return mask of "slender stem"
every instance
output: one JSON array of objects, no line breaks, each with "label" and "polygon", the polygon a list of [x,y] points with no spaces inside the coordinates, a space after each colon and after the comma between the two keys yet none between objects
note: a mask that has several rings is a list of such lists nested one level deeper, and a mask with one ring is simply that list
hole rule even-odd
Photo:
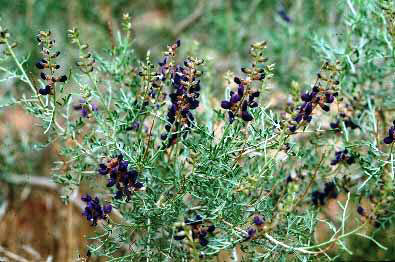
[{"label": "slender stem", "polygon": [[360,226],[349,232],[342,235],[338,237],[333,237],[329,240],[325,242],[313,246],[301,247],[293,247],[286,244],[278,240],[277,240],[267,233],[265,234],[265,238],[266,238],[272,242],[288,249],[299,251],[299,252],[307,254],[315,254],[315,255],[323,253],[322,251],[308,251],[311,249],[316,249],[327,245],[337,241],[355,233],[362,229],[365,225],[367,223],[365,223]]},{"label": "slender stem", "polygon": [[6,42],[6,43],[8,50],[13,58],[16,64],[21,72],[23,77],[25,80],[25,81],[36,95],[43,109],[45,106],[44,104],[32,83],[30,79],[27,75],[22,65],[17,58],[13,50],[8,41],[7,39]]}]

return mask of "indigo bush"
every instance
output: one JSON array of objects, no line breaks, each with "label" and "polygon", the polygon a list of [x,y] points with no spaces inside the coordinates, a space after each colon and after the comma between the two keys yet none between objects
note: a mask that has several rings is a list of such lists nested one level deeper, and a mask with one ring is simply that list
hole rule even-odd
[{"label": "indigo bush", "polygon": [[[121,27],[109,49],[99,50],[75,27],[66,32],[75,52],[67,54],[55,48],[56,34],[46,31],[39,32],[37,38],[42,57],[35,63],[37,71],[28,75],[24,60],[3,20],[0,29],[2,78],[13,77],[29,88],[22,97],[15,97],[9,105],[20,104],[39,121],[38,128],[46,135],[47,143],[39,149],[55,143],[59,146],[59,159],[53,166],[53,180],[63,188],[65,202],[74,193],[84,191],[81,219],[87,218],[96,234],[89,238],[88,255],[105,257],[109,261],[160,261],[209,260],[225,252],[229,252],[234,260],[243,258],[247,261],[277,260],[326,260],[351,256],[354,251],[349,240],[355,237],[365,238],[384,251],[388,249],[376,236],[379,229],[389,228],[394,215],[394,190],[395,98],[394,94],[395,36],[395,8],[392,1],[344,0],[336,7],[342,15],[336,29],[340,34],[318,35],[310,38],[314,72],[300,64],[298,70],[309,75],[310,82],[303,84],[295,80],[291,86],[276,87],[287,91],[287,99],[273,98],[275,86],[283,83],[275,77],[282,69],[277,70],[274,43],[260,39],[244,47],[249,53],[250,64],[241,66],[240,72],[226,74],[223,86],[212,86],[220,76],[209,72],[217,61],[181,50],[188,47],[181,38],[166,46],[160,60],[155,62],[149,50],[142,59],[134,51],[133,25],[127,13],[122,18]],[[296,20],[282,7],[277,13],[291,31]],[[328,226],[331,235],[324,242],[317,239],[319,222]],[[340,210],[339,217],[322,216],[334,202]],[[71,56],[75,64],[63,66],[61,56]],[[214,99],[211,91],[227,89],[222,98]]]}]

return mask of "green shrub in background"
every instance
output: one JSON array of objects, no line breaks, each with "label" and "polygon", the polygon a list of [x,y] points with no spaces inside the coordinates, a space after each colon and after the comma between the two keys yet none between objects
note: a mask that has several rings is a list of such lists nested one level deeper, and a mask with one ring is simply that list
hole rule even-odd
[{"label": "green shrub in background", "polygon": [[[160,29],[142,33],[135,28],[129,15],[121,15],[129,1],[100,1],[97,5],[90,1],[69,5],[47,1],[12,3],[2,13],[0,41],[3,52],[1,70],[4,83],[16,80],[17,91],[10,85],[4,84],[2,106],[21,105],[39,121],[37,126],[44,134],[46,143],[15,141],[9,136],[9,146],[0,152],[5,174],[34,174],[35,166],[20,170],[13,155],[33,148],[40,151],[54,143],[60,148],[59,159],[54,159],[53,179],[64,188],[64,201],[77,201],[75,197],[82,189],[83,215],[98,229],[88,248],[88,255],[105,256],[109,261],[152,260],[208,260],[224,250],[247,260],[312,260],[369,258],[354,243],[366,239],[368,249],[376,247],[370,259],[393,258],[390,234],[383,234],[381,230],[390,228],[393,215],[393,184],[394,104],[393,86],[394,50],[394,9],[392,1],[342,1],[285,1],[281,3],[261,1],[208,1],[203,5],[196,1],[148,1],[146,5],[167,14]],[[332,233],[321,243],[315,235],[322,214],[330,202],[337,202],[340,208],[339,218],[323,220]],[[108,26],[103,11],[110,9],[109,16],[124,17],[118,25]],[[20,12],[27,22],[14,23],[11,8]],[[33,35],[32,24],[50,28]],[[134,15],[145,6],[138,1],[131,10]],[[55,25],[50,23],[62,13],[67,13]],[[165,20],[180,21],[173,25]],[[64,26],[73,28],[64,33]]]}]

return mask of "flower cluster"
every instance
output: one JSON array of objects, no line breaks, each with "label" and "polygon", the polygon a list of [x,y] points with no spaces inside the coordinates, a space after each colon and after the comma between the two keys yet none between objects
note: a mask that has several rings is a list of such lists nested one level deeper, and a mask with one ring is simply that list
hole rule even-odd
[{"label": "flower cluster", "polygon": [[311,122],[313,113],[316,107],[318,106],[323,110],[327,112],[330,110],[330,104],[334,102],[335,98],[338,94],[337,87],[339,85],[339,81],[334,79],[337,77],[339,70],[336,65],[333,65],[328,62],[325,62],[317,76],[316,80],[311,92],[306,92],[301,94],[301,99],[303,102],[292,115],[292,119],[289,124],[289,129],[291,133],[295,132],[299,127],[306,125]]},{"label": "flower cluster", "polygon": [[338,129],[339,131],[340,127],[341,121],[343,121],[346,128],[350,128],[353,130],[359,128],[359,124],[358,126],[352,119],[352,115],[355,111],[351,103],[346,103],[344,106],[343,112],[340,112],[339,114],[340,118],[336,119],[336,122],[332,123],[330,123],[330,127],[333,129]]},{"label": "flower cluster", "polygon": [[245,240],[249,240],[255,237],[257,230],[261,230],[263,227],[265,220],[262,216],[258,215],[255,215],[253,218],[253,227],[249,227],[247,230],[247,235]]},{"label": "flower cluster", "polygon": [[334,158],[331,162],[331,165],[336,165],[341,162],[347,163],[349,165],[353,164],[355,161],[354,157],[351,155],[349,153],[347,149],[343,149],[345,150],[336,151],[335,154],[335,160]]},{"label": "flower cluster", "polygon": [[89,118],[93,112],[97,112],[98,110],[97,105],[94,103],[90,103],[84,99],[80,98],[79,103],[73,106],[74,110],[79,111],[80,111],[81,116],[84,118]]},{"label": "flower cluster", "polygon": [[336,190],[336,185],[332,182],[327,182],[329,183],[325,183],[324,190],[323,192],[316,190],[312,192],[312,201],[315,206],[324,205],[326,199],[336,199],[338,195],[337,188]]},{"label": "flower cluster", "polygon": [[171,74],[171,79],[174,90],[170,95],[171,105],[168,110],[167,117],[167,123],[165,126],[166,132],[161,135],[161,140],[168,140],[167,147],[169,147],[176,142],[178,132],[180,131],[186,134],[190,129],[194,121],[194,117],[191,111],[195,109],[199,106],[200,86],[200,82],[199,78],[203,73],[197,69],[204,61],[196,58],[188,57],[184,62],[184,66],[176,66],[174,71]]},{"label": "flower cluster", "polygon": [[7,56],[11,56],[11,49],[13,49],[17,47],[17,42],[9,43],[10,34],[8,30],[9,29],[4,28],[0,26],[0,46],[4,44],[7,44],[8,49],[3,50],[3,52],[2,53]]},{"label": "flower cluster", "polygon": [[111,204],[101,206],[100,203],[98,196],[93,199],[90,195],[86,195],[81,197],[82,201],[86,202],[87,204],[83,213],[83,217],[84,215],[86,217],[88,221],[92,222],[92,226],[96,226],[97,225],[97,221],[101,219],[106,219],[108,214],[112,212],[112,208]]},{"label": "flower cluster", "polygon": [[117,190],[115,196],[116,199],[120,199],[125,196],[129,202],[130,201],[132,192],[141,190],[143,188],[143,184],[141,182],[137,181],[138,173],[136,170],[132,169],[128,170],[128,161],[123,160],[123,155],[121,154],[106,162],[106,164],[102,163],[99,166],[99,171],[98,169],[99,174],[105,176],[109,174],[108,182],[106,187],[112,187],[115,185]]},{"label": "flower cluster", "polygon": [[230,91],[230,99],[221,101],[221,107],[228,111],[229,122],[232,123],[237,115],[244,121],[248,122],[254,119],[248,109],[258,107],[258,103],[254,100],[260,96],[260,92],[252,88],[252,83],[255,81],[263,81],[267,76],[271,77],[270,72],[274,69],[274,65],[266,66],[262,64],[268,60],[263,54],[263,51],[267,46],[266,42],[260,42],[251,45],[250,55],[254,60],[251,67],[241,68],[242,72],[247,75],[244,80],[238,77],[234,77],[234,82],[237,86],[237,92]]},{"label": "flower cluster", "polygon": [[[357,126],[356,122],[355,124],[351,117],[342,112],[342,113],[339,114],[343,121],[346,128],[351,128],[353,130],[359,128],[360,128],[358,124]],[[333,129],[340,129],[340,120],[338,119],[337,118],[336,122],[330,123],[330,127]]]},{"label": "flower cluster", "polygon": [[363,222],[367,221],[368,222],[371,224],[373,224],[376,228],[380,227],[381,224],[378,217],[374,214],[370,208],[365,208],[360,205],[357,208],[357,212],[361,217]]},{"label": "flower cluster", "polygon": [[206,246],[208,243],[207,237],[211,234],[212,235],[213,234],[215,230],[215,226],[211,224],[209,225],[204,225],[203,223],[203,219],[200,215],[196,215],[194,219],[195,220],[186,219],[184,223],[176,225],[177,232],[175,236],[174,237],[175,240],[182,240],[187,237],[188,232],[190,232],[192,239],[192,241],[198,241],[201,246]]},{"label": "flower cluster", "polygon": [[167,46],[167,50],[164,55],[164,57],[162,61],[158,63],[160,67],[159,66],[158,78],[162,81],[166,79],[168,75],[173,73],[174,71],[174,67],[175,65],[173,59],[175,58],[176,54],[176,49],[180,47],[182,41],[178,40],[174,44]]},{"label": "flower cluster", "polygon": [[[236,115],[240,115],[241,119],[247,122],[252,120],[253,116],[248,112],[248,108],[254,108],[258,106],[258,103],[254,99],[259,97],[260,93],[259,91],[250,92],[250,95],[245,100],[245,86],[240,79],[236,77],[235,80],[234,78],[235,83],[239,85],[236,93],[232,91],[230,93],[230,97],[229,101],[225,100],[221,102],[221,108],[228,110],[228,115],[230,123],[233,122]],[[264,73],[263,76],[264,78]]]},{"label": "flower cluster", "polygon": [[66,75],[55,76],[56,70],[60,69],[60,65],[55,63],[54,60],[60,55],[60,51],[52,52],[51,50],[55,44],[55,40],[51,40],[51,31],[46,32],[42,31],[37,35],[37,40],[41,47],[41,53],[43,58],[36,63],[36,67],[41,70],[40,76],[42,80],[46,81],[45,87],[38,90],[41,95],[46,95],[53,94],[55,86],[57,82],[65,82],[67,79]]},{"label": "flower cluster", "polygon": [[73,29],[68,30],[68,36],[71,40],[71,44],[76,44],[80,50],[80,55],[79,59],[80,59],[76,64],[83,73],[88,74],[94,70],[95,59],[93,58],[91,53],[87,51],[85,51],[89,48],[88,44],[85,44],[81,43],[79,36],[79,32],[77,28],[73,28]]},{"label": "flower cluster", "polygon": [[6,43],[8,38],[10,37],[10,33],[7,31],[9,30],[0,26],[0,45],[3,44],[5,44]]},{"label": "flower cluster", "polygon": [[393,122],[393,125],[389,128],[388,133],[388,137],[385,137],[383,141],[386,144],[390,144],[394,142],[395,140],[395,119]]},{"label": "flower cluster", "polygon": [[142,88],[140,90],[140,99],[139,99],[142,103],[142,110],[150,103],[155,104],[155,102],[158,109],[161,106],[166,97],[166,93],[162,92],[164,84],[164,80],[167,79],[161,73],[155,70],[155,66],[150,60],[150,54],[148,51],[146,58],[146,63],[141,65],[142,70],[139,72],[139,76],[141,77],[143,84]]}]

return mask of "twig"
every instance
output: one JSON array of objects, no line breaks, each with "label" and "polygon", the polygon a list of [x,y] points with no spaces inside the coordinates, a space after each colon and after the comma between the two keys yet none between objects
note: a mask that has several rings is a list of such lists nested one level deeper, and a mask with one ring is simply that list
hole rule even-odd
[{"label": "twig", "polygon": [[321,251],[318,252],[306,250],[302,248],[297,247],[293,247],[286,245],[286,244],[279,241],[274,238],[268,234],[266,232],[265,237],[267,239],[275,244],[279,245],[285,248],[297,251],[302,253],[316,255],[322,253]]},{"label": "twig", "polygon": [[318,171],[322,164],[324,159],[325,159],[326,153],[322,154],[320,161],[316,168],[306,189],[299,199],[295,206],[297,206],[305,197],[309,191],[313,184],[317,175]]},{"label": "twig", "polygon": [[0,252],[4,253],[7,256],[15,261],[20,262],[28,262],[28,260],[20,256],[5,249],[4,247],[0,246]]},{"label": "twig", "polygon": [[177,25],[172,31],[173,35],[176,37],[194,23],[202,16],[204,12],[204,8],[207,2],[207,0],[200,0],[198,5],[192,14],[177,24]]},{"label": "twig", "polygon": [[[9,183],[22,185],[25,184],[32,186],[40,187],[52,190],[58,193],[63,191],[63,188],[54,183],[50,178],[46,177],[35,176],[25,175],[9,175],[5,176],[2,174],[3,178],[0,177],[4,181]],[[85,203],[81,200],[81,196],[76,189],[71,195],[69,199],[70,203],[77,207],[82,211],[85,209]],[[126,223],[121,214],[117,210],[113,209],[111,214],[118,219],[122,223]],[[121,247],[125,250],[129,250],[129,246],[125,244],[121,244]],[[104,227],[99,223],[98,225],[103,231]]]}]

